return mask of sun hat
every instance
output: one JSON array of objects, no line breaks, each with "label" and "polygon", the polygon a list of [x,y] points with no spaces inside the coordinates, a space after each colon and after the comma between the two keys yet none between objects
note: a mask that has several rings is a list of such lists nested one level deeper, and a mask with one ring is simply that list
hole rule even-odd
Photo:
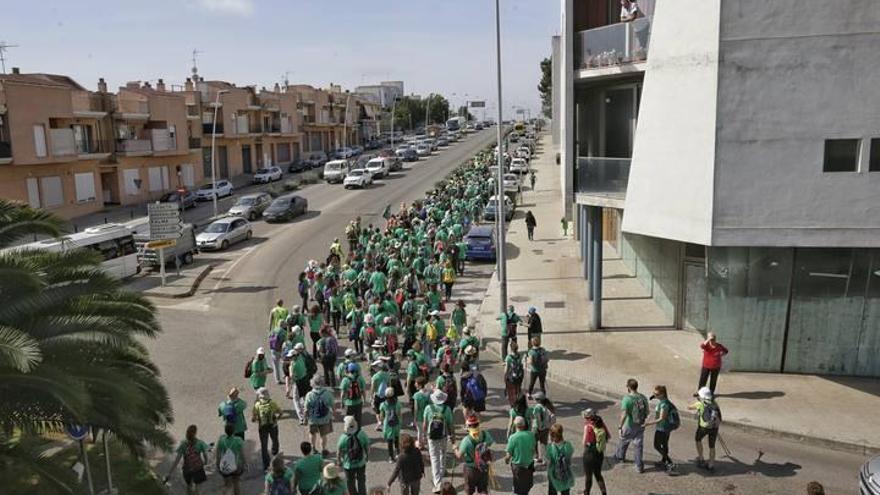
[{"label": "sun hat", "polygon": [[323,477],[326,479],[337,479],[339,476],[339,471],[338,466],[334,463],[328,463],[323,469]]},{"label": "sun hat", "polygon": [[255,354],[258,355],[265,355],[264,348],[262,347],[258,347],[256,350]]},{"label": "sun hat", "polygon": [[465,354],[469,355],[473,355],[477,354],[477,349],[472,345],[468,345],[465,349]]},{"label": "sun hat", "polygon": [[300,342],[295,345],[293,349],[295,353],[299,353],[303,351],[305,348],[303,344],[303,343]]},{"label": "sun hat", "polygon": [[354,349],[350,348],[347,348],[344,353],[345,357],[352,357],[356,355],[357,353]]},{"label": "sun hat", "polygon": [[585,418],[591,418],[595,416],[595,412],[593,408],[588,408],[582,411],[582,417]]},{"label": "sun hat", "polygon": [[395,392],[393,387],[387,387],[385,391],[385,398],[391,398],[395,397]]},{"label": "sun hat", "polygon": [[289,349],[285,355],[286,357],[291,358],[296,355],[296,351],[293,349]]},{"label": "sun hat", "polygon": [[439,389],[435,389],[433,393],[432,391],[431,398],[432,402],[436,405],[440,405],[445,403],[448,397],[446,393]]},{"label": "sun hat", "polygon": [[357,364],[352,362],[353,363],[349,363],[347,367],[347,371],[350,373],[357,373],[359,368]]},{"label": "sun hat", "polygon": [[358,424],[353,416],[345,416],[343,422],[343,428],[345,433],[350,435],[354,433],[358,430]]},{"label": "sun hat", "polygon": [[364,321],[367,322],[372,322],[374,321],[374,317],[371,313],[367,313],[364,317]]},{"label": "sun hat", "polygon": [[434,316],[436,316],[440,314],[441,313],[437,310],[433,310],[429,312],[429,315]]},{"label": "sun hat", "polygon": [[531,305],[528,309],[528,313],[532,314],[536,312],[536,307],[532,306]]},{"label": "sun hat", "polygon": [[701,400],[710,400],[713,398],[713,394],[711,390],[707,387],[703,387],[698,390],[698,395]]}]

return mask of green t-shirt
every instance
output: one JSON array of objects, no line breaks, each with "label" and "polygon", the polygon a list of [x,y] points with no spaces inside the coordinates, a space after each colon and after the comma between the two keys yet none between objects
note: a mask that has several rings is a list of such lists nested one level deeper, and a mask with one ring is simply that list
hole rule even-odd
[{"label": "green t-shirt", "polygon": [[415,417],[420,418],[424,417],[424,412],[426,407],[431,403],[430,394],[423,390],[419,390],[414,394],[412,398],[415,406]]},{"label": "green t-shirt", "polygon": [[476,446],[480,443],[486,443],[489,448],[495,443],[490,433],[485,430],[480,430],[480,439],[476,440],[469,434],[465,435],[462,439],[459,445],[459,450],[463,457],[466,466],[475,467],[475,461],[474,457]]},{"label": "green t-shirt", "polygon": [[548,463],[548,467],[547,471],[549,480],[553,487],[557,492],[561,492],[569,490],[575,485],[574,474],[571,470],[570,475],[567,479],[557,479],[556,474],[556,465],[562,458],[567,459],[569,467],[573,466],[572,465],[573,446],[569,441],[564,441],[560,443],[552,443],[548,444],[546,451]]},{"label": "green t-shirt", "polygon": [[[538,373],[546,371],[548,362],[548,355],[545,349],[541,347],[535,348],[533,347],[528,350],[528,356],[530,364],[529,367],[529,371],[532,373]],[[542,361],[540,369],[536,364],[537,358],[540,353]]]},{"label": "green t-shirt", "polygon": [[[305,401],[305,406],[308,416],[308,420],[310,424],[320,425],[332,423],[333,415],[334,398],[332,392],[326,388],[321,388],[310,391],[306,396]],[[322,401],[326,407],[328,412],[326,416],[322,417],[313,416],[314,404],[318,401]]]},{"label": "green t-shirt", "polygon": [[443,405],[429,404],[425,409],[423,413],[423,423],[426,427],[426,433],[435,414],[441,415],[445,424],[445,432],[448,437],[453,430],[453,416],[449,407]]},{"label": "green t-shirt", "polygon": [[655,418],[660,418],[664,409],[666,412],[666,418],[656,423],[656,430],[665,432],[669,430],[669,423],[670,403],[667,399],[663,399],[658,402],[655,408]]},{"label": "green t-shirt", "polygon": [[529,466],[534,461],[535,455],[536,441],[535,436],[531,431],[525,430],[520,430],[510,436],[507,443],[506,452],[511,455],[511,463],[516,466],[525,467]]},{"label": "green t-shirt", "polygon": [[[239,398],[234,401],[236,413],[235,426],[235,433],[244,433],[247,429],[247,422],[244,413],[247,405],[245,401]],[[224,412],[224,407],[228,400],[220,403],[218,407],[218,414],[225,423]]]},{"label": "green t-shirt", "polygon": [[374,295],[380,295],[385,293],[387,288],[387,278],[384,273],[377,271],[372,273],[370,277],[370,282],[372,291]]},{"label": "green t-shirt", "polygon": [[[208,452],[209,446],[203,441],[197,438],[192,444],[193,448],[200,454]],[[184,439],[178,446],[175,452],[180,455],[185,455],[190,445],[190,442]]]},{"label": "green t-shirt", "polygon": [[453,324],[460,329],[464,327],[467,321],[467,315],[465,310],[461,308],[457,307],[451,312],[451,319]]},{"label": "green t-shirt", "polygon": [[[380,404],[380,412],[383,416],[383,440],[392,440],[398,438],[400,434],[402,418],[402,410],[400,402],[396,400],[391,405],[386,398],[386,400]],[[397,421],[396,425],[390,425],[389,420],[392,409],[396,415]]]},{"label": "green t-shirt", "polygon": [[307,374],[307,370],[305,362],[305,358],[300,354],[292,358],[290,365],[290,376],[296,381],[302,380]]},{"label": "green t-shirt", "polygon": [[243,465],[243,456],[242,454],[244,442],[240,437],[234,435],[232,436],[221,435],[216,444],[217,450],[221,459],[227,450],[232,450],[236,457],[237,463],[241,468]]},{"label": "green t-shirt", "polygon": [[389,373],[383,370],[381,370],[372,374],[371,379],[371,388],[373,395],[380,396],[378,397],[384,398],[385,387],[389,386]]},{"label": "green t-shirt", "polygon": [[321,455],[313,453],[297,461],[294,466],[294,471],[296,475],[297,483],[297,487],[301,493],[309,493],[312,489],[321,479],[323,464],[323,459]]},{"label": "green t-shirt", "polygon": [[[350,406],[362,404],[363,400],[359,394],[356,398],[349,398],[349,391],[352,387],[353,377],[347,376],[342,379],[340,386],[341,396],[343,399],[343,405]],[[361,375],[357,375],[356,379],[362,394],[366,389],[366,385],[365,381]]]},{"label": "green t-shirt", "polygon": [[508,323],[512,324],[519,323],[520,319],[518,315],[514,313],[510,314],[505,312],[501,314],[498,318],[501,325],[501,336],[503,337],[508,336]]},{"label": "green t-shirt", "polygon": [[[288,484],[290,483],[294,475],[293,469],[286,468],[283,476],[283,480]],[[275,478],[271,468],[264,478],[265,482],[271,486],[274,482]]]},{"label": "green t-shirt", "polygon": [[626,417],[625,422],[625,427],[633,427],[634,418],[634,414],[640,405],[645,415],[639,423],[639,425],[643,425],[646,418],[649,407],[648,402],[645,396],[636,392],[624,396],[621,402],[621,410],[625,412]]},{"label": "green t-shirt", "polygon": [[264,372],[268,369],[268,365],[266,359],[261,360],[254,358],[251,363],[251,374],[249,381],[254,390],[258,389],[265,386],[267,380],[267,376]]},{"label": "green t-shirt", "polygon": [[323,495],[343,495],[347,489],[347,486],[344,477],[340,477],[336,479],[331,481],[330,480],[322,479],[321,485]]},{"label": "green t-shirt", "polygon": [[308,320],[310,333],[314,334],[318,334],[323,323],[323,314],[320,313],[313,317],[309,316]]},{"label": "green t-shirt", "polygon": [[357,441],[361,442],[362,452],[361,460],[352,461],[349,457],[348,446],[350,441],[354,441],[353,436],[352,435],[342,434],[339,439],[337,445],[337,451],[341,453],[342,463],[342,467],[347,470],[365,466],[368,455],[369,440],[367,436],[361,429],[356,433]]}]

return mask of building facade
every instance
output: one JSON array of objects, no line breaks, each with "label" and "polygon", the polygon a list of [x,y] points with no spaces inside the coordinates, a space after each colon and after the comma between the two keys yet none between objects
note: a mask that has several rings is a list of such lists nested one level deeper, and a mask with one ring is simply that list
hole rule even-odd
[{"label": "building facade", "polygon": [[643,11],[637,19],[621,22],[618,2],[562,0],[562,32],[558,80],[563,194],[576,221],[596,312],[593,325],[601,328],[602,247],[614,248],[668,316],[670,326],[702,332],[713,331],[731,348],[730,365],[740,370],[868,376],[880,377],[880,215],[880,113],[880,95],[871,83],[880,72],[880,12],[871,0],[802,1],[638,2]]}]

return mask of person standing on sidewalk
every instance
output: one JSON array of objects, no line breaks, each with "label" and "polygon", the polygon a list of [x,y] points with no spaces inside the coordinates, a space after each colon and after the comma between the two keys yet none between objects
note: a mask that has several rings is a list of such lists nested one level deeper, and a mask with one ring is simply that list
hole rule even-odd
[{"label": "person standing on sidewalk", "polygon": [[546,373],[547,375],[549,357],[547,352],[541,345],[541,341],[540,337],[533,337],[530,342],[531,346],[527,354],[527,359],[529,364],[530,380],[528,391],[529,398],[531,398],[536,381],[540,381],[540,391],[545,395],[547,394],[546,387]]},{"label": "person standing on sidewalk", "polygon": [[233,424],[233,434],[244,440],[247,423],[245,416],[245,411],[247,404],[244,400],[239,397],[240,392],[238,388],[233,387],[228,393],[227,399],[219,404],[218,409],[218,416],[223,420],[225,424]]},{"label": "person standing on sidewalk", "polygon": [[514,421],[515,433],[509,437],[506,449],[505,462],[511,465],[513,481],[513,495],[528,495],[534,483],[534,461],[536,453],[536,440],[534,434],[529,430],[524,417],[518,416]]},{"label": "person standing on sidewalk", "polygon": [[466,425],[468,434],[463,437],[460,443],[454,450],[456,458],[464,461],[464,468],[465,490],[467,495],[488,493],[489,471],[492,461],[491,446],[495,443],[489,432],[481,429],[478,416],[472,415],[466,418]]},{"label": "person standing on sidewalk", "polygon": [[556,423],[551,426],[549,432],[550,442],[546,447],[546,454],[548,465],[547,472],[549,489],[548,490],[548,495],[569,495],[571,489],[576,485],[572,468],[573,447],[571,443],[563,439],[563,428],[561,424]]},{"label": "person standing on sidewalk", "polygon": [[536,177],[535,170],[531,168],[530,173],[530,188],[533,192],[535,189],[536,181]]},{"label": "person standing on sidewalk", "polygon": [[656,464],[656,468],[665,470],[670,475],[674,473],[675,465],[669,455],[669,441],[671,432],[678,428],[680,424],[680,417],[677,409],[668,398],[666,386],[662,385],[657,385],[654,389],[654,393],[651,398],[659,401],[655,409],[654,418],[646,421],[645,426],[652,425],[656,425],[654,440],[654,447],[661,456],[661,460]]},{"label": "person standing on sidewalk", "polygon": [[395,480],[399,477],[400,491],[402,495],[419,495],[421,480],[423,478],[425,469],[424,461],[421,452],[415,447],[413,437],[405,433],[400,436],[400,452],[397,458],[395,466],[387,483],[387,488],[390,490]]},{"label": "person standing on sidewalk", "polygon": [[582,443],[584,447],[583,458],[583,464],[585,475],[585,495],[590,495],[594,477],[602,495],[607,494],[604,478],[601,471],[603,466],[605,448],[610,435],[601,417],[597,415],[593,409],[589,408],[581,413],[585,421]]},{"label": "person standing on sidewalk", "polygon": [[447,440],[455,443],[453,416],[450,408],[446,406],[447,394],[439,389],[433,392],[431,396],[432,404],[426,407],[422,421],[422,429],[428,437],[428,448],[431,465],[433,488],[434,493],[439,493],[445,474],[445,465]]},{"label": "person standing on sidewalk", "polygon": [[311,444],[315,449],[315,453],[320,452],[323,457],[329,457],[327,438],[333,430],[333,412],[335,408],[335,399],[331,390],[325,387],[325,382],[322,376],[316,375],[311,382],[312,390],[305,396],[305,406],[307,422],[311,439]]},{"label": "person standing on sidewalk", "polygon": [[567,238],[568,236],[568,221],[566,217],[562,217],[561,220],[561,225],[563,236]]},{"label": "person standing on sidewalk", "polygon": [[536,307],[532,306],[528,309],[526,318],[528,341],[531,342],[534,337],[542,337],[543,329],[541,317],[537,312]]},{"label": "person standing on sidewalk", "polygon": [[[720,425],[722,421],[721,411],[714,399],[712,392],[706,387],[702,387],[698,392],[699,400],[687,408],[696,411],[698,422],[698,426],[695,436],[697,455],[696,463],[698,467],[703,468],[710,472],[714,472],[715,450],[715,446],[718,435]],[[709,456],[708,462],[704,461],[702,439],[708,436]]]},{"label": "person standing on sidewalk", "polygon": [[522,385],[524,378],[524,367],[522,354],[519,352],[517,343],[515,341],[510,343],[510,352],[504,359],[505,368],[504,372],[505,390],[509,406],[513,407],[522,391]]},{"label": "person standing on sidewalk", "polygon": [[343,421],[344,434],[340,436],[337,445],[337,459],[346,474],[348,490],[348,495],[366,495],[366,478],[365,471],[369,450],[369,439],[352,416],[346,416]]},{"label": "person standing on sidewalk", "polygon": [[511,304],[505,313],[496,318],[501,323],[501,354],[502,360],[506,358],[508,351],[509,342],[516,342],[516,331],[517,325],[521,320],[519,316],[515,312],[514,308]]},{"label": "person standing on sidewalk", "polygon": [[641,474],[644,470],[643,457],[644,426],[648,413],[648,401],[646,397],[638,392],[638,381],[631,378],[626,383],[627,393],[621,401],[621,414],[619,428],[620,443],[615,454],[615,459],[619,462],[624,462],[628,446],[632,443],[635,450],[634,454],[636,471]]},{"label": "person standing on sidewalk", "polygon": [[258,399],[254,404],[252,411],[252,422],[257,423],[260,443],[260,449],[264,472],[269,469],[272,457],[269,454],[269,439],[272,443],[271,454],[273,456],[278,454],[280,446],[278,435],[278,420],[281,415],[281,409],[279,405],[271,399],[269,392],[264,388],[260,388],[257,392]]},{"label": "person standing on sidewalk", "polygon": [[525,216],[525,222],[527,230],[528,240],[533,241],[534,239],[534,230],[537,225],[536,219],[532,212],[528,210]]},{"label": "person standing on sidewalk", "polygon": [[[722,357],[728,353],[728,349],[716,341],[716,336],[713,332],[709,332],[705,341],[700,344],[703,354],[702,364],[698,386],[699,389],[705,386],[709,382],[708,388],[714,395],[716,387],[718,375],[722,365]],[[695,397],[699,394],[695,393]]]}]

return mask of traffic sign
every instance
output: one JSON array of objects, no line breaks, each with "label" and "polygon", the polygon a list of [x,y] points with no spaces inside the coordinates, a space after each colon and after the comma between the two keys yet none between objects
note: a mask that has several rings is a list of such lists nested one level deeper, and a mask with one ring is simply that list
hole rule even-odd
[{"label": "traffic sign", "polygon": [[179,238],[182,225],[180,218],[179,208],[177,203],[157,203],[148,204],[148,210],[150,233],[150,240],[166,240]]},{"label": "traffic sign", "polygon": [[471,101],[470,103],[470,107],[473,108],[485,108],[485,101]]},{"label": "traffic sign", "polygon": [[176,246],[176,239],[169,239],[167,240],[156,240],[147,242],[144,246],[148,249],[165,249],[170,248]]},{"label": "traffic sign", "polygon": [[88,434],[89,429],[85,426],[79,425],[69,425],[65,428],[68,434],[73,440],[79,441],[85,439]]}]

